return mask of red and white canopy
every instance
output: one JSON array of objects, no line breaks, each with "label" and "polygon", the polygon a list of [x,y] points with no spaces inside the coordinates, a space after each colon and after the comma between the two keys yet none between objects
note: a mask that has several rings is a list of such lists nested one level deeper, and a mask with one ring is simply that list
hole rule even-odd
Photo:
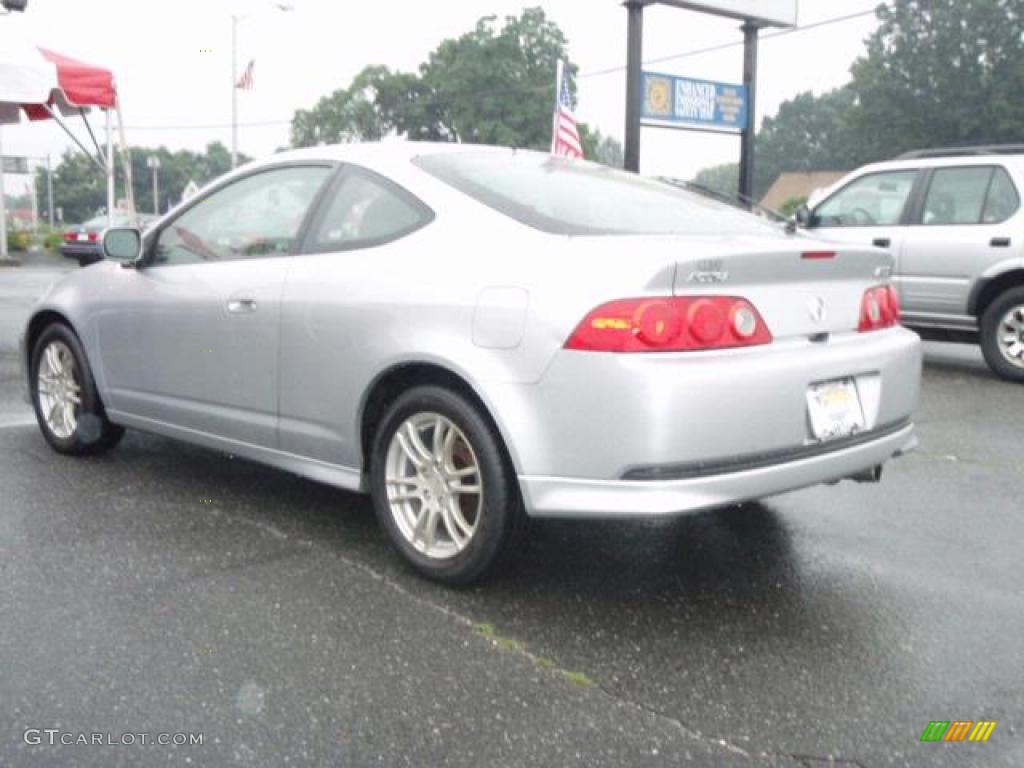
[{"label": "red and white canopy", "polygon": [[95,107],[112,110],[116,105],[117,97],[113,73],[107,69],[83,63],[51,51],[15,40],[5,39],[0,47],[0,123],[18,123],[22,109],[32,120],[49,118],[45,105],[58,109],[66,115],[81,108]]}]

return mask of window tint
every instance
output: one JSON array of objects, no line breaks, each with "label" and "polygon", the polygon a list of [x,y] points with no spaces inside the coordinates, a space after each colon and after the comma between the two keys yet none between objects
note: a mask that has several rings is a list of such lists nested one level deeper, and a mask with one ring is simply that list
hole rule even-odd
[{"label": "window tint", "polygon": [[177,264],[277,256],[290,253],[305,216],[317,193],[332,171],[329,167],[310,166],[275,169],[248,176],[215,192],[171,222],[160,232],[153,264]]},{"label": "window tint", "polygon": [[926,225],[966,225],[979,224],[993,170],[991,167],[960,168],[940,169],[934,172],[926,198],[921,222]]},{"label": "window tint", "polygon": [[1019,195],[1008,173],[1002,168],[997,168],[990,186],[985,208],[983,213],[982,222],[986,224],[998,224],[1008,219],[1016,213],[1020,205]]},{"label": "window tint", "polygon": [[825,227],[891,226],[899,224],[907,201],[913,187],[917,171],[911,170],[872,174],[855,180],[824,202],[815,212],[816,226]]},{"label": "window tint", "polygon": [[380,244],[409,233],[430,219],[429,210],[409,195],[365,172],[350,170],[345,173],[314,228],[311,250],[326,251]]},{"label": "window tint", "polygon": [[549,233],[566,235],[669,234],[770,234],[779,232],[779,228],[726,204],[656,181],[595,164],[526,151],[457,151],[419,157],[414,161],[419,167],[480,202],[526,225]]}]

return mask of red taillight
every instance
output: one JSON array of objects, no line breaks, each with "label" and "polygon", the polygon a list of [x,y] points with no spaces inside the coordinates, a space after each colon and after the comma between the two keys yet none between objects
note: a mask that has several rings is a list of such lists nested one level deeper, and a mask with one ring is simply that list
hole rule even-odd
[{"label": "red taillight", "polygon": [[878,330],[892,327],[898,324],[900,319],[900,309],[898,293],[892,285],[874,287],[866,291],[862,300],[860,320],[858,330],[864,332]]},{"label": "red taillight", "polygon": [[88,240],[91,242],[97,242],[99,239],[99,232],[88,232]]},{"label": "red taillight", "polygon": [[71,242],[75,241],[77,237],[75,233],[71,232],[65,232],[63,236],[65,242]]},{"label": "red taillight", "polygon": [[716,349],[771,344],[772,336],[755,308],[745,299],[733,297],[670,298],[630,299],[615,301],[603,305],[590,312],[569,338],[564,347],[574,350],[616,352],[666,352]]}]

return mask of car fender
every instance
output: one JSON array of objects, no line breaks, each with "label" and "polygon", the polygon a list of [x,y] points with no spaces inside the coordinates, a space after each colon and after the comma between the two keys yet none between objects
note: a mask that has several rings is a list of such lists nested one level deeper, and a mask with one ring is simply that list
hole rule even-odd
[{"label": "car fender", "polygon": [[1024,272],[1024,256],[1004,259],[989,266],[976,280],[970,292],[968,300],[968,313],[976,316],[979,300],[988,285],[1003,276],[1015,271]]}]

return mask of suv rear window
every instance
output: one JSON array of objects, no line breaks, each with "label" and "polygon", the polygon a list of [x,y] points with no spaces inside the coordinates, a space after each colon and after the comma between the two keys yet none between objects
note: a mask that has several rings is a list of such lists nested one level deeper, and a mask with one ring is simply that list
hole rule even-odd
[{"label": "suv rear window", "polygon": [[412,161],[420,168],[480,202],[528,226],[548,233],[564,235],[600,235],[663,234],[667,235],[762,234],[780,231],[777,227],[736,208],[666,184],[600,165],[527,151],[470,151],[421,156]]}]

